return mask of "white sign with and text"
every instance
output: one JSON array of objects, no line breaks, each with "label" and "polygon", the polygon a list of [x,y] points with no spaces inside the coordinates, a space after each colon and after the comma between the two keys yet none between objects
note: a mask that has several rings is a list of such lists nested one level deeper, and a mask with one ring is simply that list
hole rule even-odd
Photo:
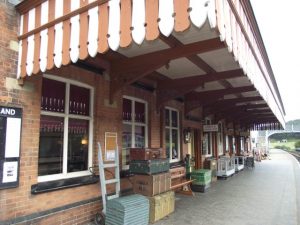
[{"label": "white sign with and text", "polygon": [[21,124],[21,119],[19,118],[7,118],[6,138],[5,147],[5,156],[6,158],[19,157],[20,140]]},{"label": "white sign with and text", "polygon": [[3,177],[2,182],[4,183],[15,182],[17,181],[18,167],[18,162],[4,162],[3,167]]},{"label": "white sign with and text", "polygon": [[218,124],[213,124],[211,125],[203,125],[203,132],[218,132]]}]

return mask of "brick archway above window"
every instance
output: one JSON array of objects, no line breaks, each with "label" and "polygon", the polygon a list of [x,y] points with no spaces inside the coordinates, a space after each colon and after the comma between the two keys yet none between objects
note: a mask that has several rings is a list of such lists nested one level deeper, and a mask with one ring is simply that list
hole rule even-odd
[{"label": "brick archway above window", "polygon": [[18,78],[52,69],[54,67],[60,68],[63,65],[67,65],[72,62],[75,63],[79,60],[84,60],[89,56],[94,57],[99,53],[104,53],[110,49],[115,51],[120,47],[127,47],[133,42],[140,45],[145,39],[149,41],[157,39],[161,33],[165,36],[169,36],[173,31],[180,32],[184,31],[190,27],[191,23],[200,29],[208,17],[211,27],[216,27],[215,0],[209,0],[98,0],[36,0],[34,1],[26,0],[17,6],[17,8],[21,15],[20,30],[20,48],[18,72]]}]

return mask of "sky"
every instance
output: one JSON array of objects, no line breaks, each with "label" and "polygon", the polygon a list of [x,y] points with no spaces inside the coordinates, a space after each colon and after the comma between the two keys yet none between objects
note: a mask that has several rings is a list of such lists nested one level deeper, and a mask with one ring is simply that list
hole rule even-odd
[{"label": "sky", "polygon": [[283,1],[277,0],[251,0],[251,2],[255,15],[271,64],[286,112],[285,118],[286,122],[296,119],[300,119],[300,55],[300,25],[299,27],[300,19],[300,0],[287,0]]}]

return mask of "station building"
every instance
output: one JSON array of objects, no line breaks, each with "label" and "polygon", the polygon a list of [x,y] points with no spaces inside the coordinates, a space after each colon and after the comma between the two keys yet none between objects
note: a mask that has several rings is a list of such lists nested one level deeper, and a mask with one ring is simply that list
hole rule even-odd
[{"label": "station building", "polygon": [[25,0],[16,5],[9,1],[0,1],[0,112],[1,133],[0,142],[0,222],[10,224],[83,224],[92,220],[101,209],[101,196],[98,177],[93,175],[93,169],[98,163],[97,154],[99,141],[105,151],[105,157],[109,157],[108,137],[113,137],[119,148],[121,182],[122,192],[129,192],[132,187],[128,177],[129,147],[161,148],[173,167],[180,166],[189,153],[196,168],[203,168],[205,159],[235,154],[239,155],[251,151],[250,130],[278,129],[283,126],[285,112],[274,76],[250,2],[245,0],[142,0]]}]

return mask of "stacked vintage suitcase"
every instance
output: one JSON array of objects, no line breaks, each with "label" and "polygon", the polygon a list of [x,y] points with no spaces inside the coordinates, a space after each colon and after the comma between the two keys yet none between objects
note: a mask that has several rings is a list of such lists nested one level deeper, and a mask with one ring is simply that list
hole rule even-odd
[{"label": "stacked vintage suitcase", "polygon": [[211,183],[212,171],[207,169],[200,169],[198,170],[194,170],[191,174],[191,179],[195,181],[192,182],[191,188],[193,191],[198,192],[205,192],[207,188],[209,188]]},{"label": "stacked vintage suitcase", "polygon": [[134,174],[133,183],[133,189],[135,193],[141,194],[148,197],[150,203],[149,222],[153,223],[164,217],[168,215],[174,211],[175,203],[175,196],[173,191],[170,191],[171,181],[171,177],[169,171],[170,166],[169,163],[169,159],[163,157],[162,153],[162,149],[157,149],[132,148],[130,151],[130,172]]}]

